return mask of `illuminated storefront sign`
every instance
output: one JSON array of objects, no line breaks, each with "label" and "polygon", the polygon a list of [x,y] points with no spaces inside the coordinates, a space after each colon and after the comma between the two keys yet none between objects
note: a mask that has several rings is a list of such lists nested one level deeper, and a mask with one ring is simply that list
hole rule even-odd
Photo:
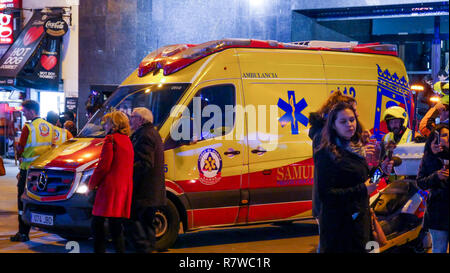
[{"label": "illuminated storefront sign", "polygon": [[8,8],[20,8],[21,6],[21,0],[0,0],[0,10],[2,10]]},{"label": "illuminated storefront sign", "polygon": [[13,40],[13,16],[9,14],[1,13],[0,14],[0,44],[12,44]]},{"label": "illuminated storefront sign", "polygon": [[0,44],[12,44],[13,42],[13,16],[11,12],[9,11],[5,11],[5,9],[9,9],[20,8],[21,6],[21,0],[0,0]]}]

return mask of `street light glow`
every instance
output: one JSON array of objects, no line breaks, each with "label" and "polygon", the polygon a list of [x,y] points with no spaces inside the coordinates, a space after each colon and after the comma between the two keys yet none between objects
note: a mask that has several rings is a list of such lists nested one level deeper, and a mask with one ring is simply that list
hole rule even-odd
[{"label": "street light glow", "polygon": [[434,103],[440,102],[440,97],[436,96],[434,96],[430,98],[430,101]]},{"label": "street light glow", "polygon": [[411,87],[411,91],[412,90],[419,92],[424,91],[424,86],[420,85],[412,85]]}]

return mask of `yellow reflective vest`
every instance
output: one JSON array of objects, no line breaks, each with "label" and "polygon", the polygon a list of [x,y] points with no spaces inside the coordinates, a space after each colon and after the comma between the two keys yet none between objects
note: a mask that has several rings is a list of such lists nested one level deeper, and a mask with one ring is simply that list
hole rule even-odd
[{"label": "yellow reflective vest", "polygon": [[[395,144],[402,144],[412,142],[412,137],[413,131],[408,128],[407,128],[403,134],[402,137],[398,143]],[[392,132],[390,132],[384,136],[383,141],[386,146],[390,141],[394,141],[395,143],[394,137],[394,133]]]},{"label": "yellow reflective vest", "polygon": [[[408,128],[407,128],[403,134],[402,137],[398,143],[395,144],[402,144],[412,142],[412,137],[413,131]],[[390,132],[384,136],[383,141],[386,146],[390,141],[391,141],[395,142],[394,135],[392,132]],[[394,181],[406,178],[405,176],[390,175],[388,179],[389,183],[390,183]]]},{"label": "yellow reflective vest", "polygon": [[40,156],[48,151],[52,148],[53,138],[53,125],[46,121],[41,118],[38,118],[30,123],[27,123],[24,125],[28,127],[29,133],[22,157],[22,162],[20,165],[20,169],[27,170],[32,162]]},{"label": "yellow reflective vest", "polygon": [[53,127],[54,132],[53,143],[54,144],[58,146],[65,142],[66,141],[68,137],[67,130],[63,128],[60,128],[56,126]]}]

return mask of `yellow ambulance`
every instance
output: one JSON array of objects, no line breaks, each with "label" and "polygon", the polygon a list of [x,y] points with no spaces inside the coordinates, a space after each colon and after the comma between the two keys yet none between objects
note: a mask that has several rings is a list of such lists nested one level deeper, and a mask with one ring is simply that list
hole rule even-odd
[{"label": "yellow ambulance", "polygon": [[23,197],[25,205],[24,220],[30,224],[66,237],[90,235],[90,211],[86,200],[87,184],[97,163],[105,133],[100,122],[105,113],[115,108],[129,114],[137,107],[146,107],[152,110],[157,127],[165,145],[165,172],[168,206],[160,209],[157,216],[158,249],[169,248],[175,241],[181,228],[184,232],[201,228],[288,221],[311,218],[311,205],[313,178],[312,143],[308,136],[309,124],[308,119],[309,113],[317,110],[331,93],[339,90],[357,100],[360,118],[366,129],[370,129],[379,140],[385,132],[385,125],[380,123],[382,112],[394,103],[411,111],[411,97],[405,68],[393,45],[316,41],[288,43],[247,39],[224,39],[197,45],[182,44],[163,47],[149,54],[89,121],[79,135],[33,163],[28,175],[27,192]]}]

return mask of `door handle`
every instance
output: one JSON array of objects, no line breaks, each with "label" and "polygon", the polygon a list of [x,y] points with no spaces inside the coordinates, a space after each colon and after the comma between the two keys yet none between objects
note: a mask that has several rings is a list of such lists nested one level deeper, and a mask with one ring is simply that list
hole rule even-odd
[{"label": "door handle", "polygon": [[262,154],[268,152],[265,150],[253,149],[255,150],[251,150],[252,153],[257,154]]},{"label": "door handle", "polygon": [[224,155],[239,155],[240,153],[240,151],[228,151],[224,152]]}]

